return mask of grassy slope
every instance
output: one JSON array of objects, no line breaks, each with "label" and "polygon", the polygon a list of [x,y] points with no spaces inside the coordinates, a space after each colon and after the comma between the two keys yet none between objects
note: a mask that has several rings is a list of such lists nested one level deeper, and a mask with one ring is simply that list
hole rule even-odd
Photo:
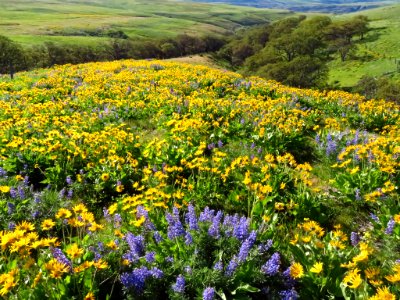
[{"label": "grassy slope", "polygon": [[[400,59],[400,17],[400,5],[395,5],[361,12],[360,14],[368,16],[371,20],[370,27],[372,30],[366,37],[364,42],[358,48],[356,55],[359,59],[355,60],[350,60],[343,63],[338,59],[331,63],[330,81],[339,81],[341,85],[346,87],[354,85],[364,74],[375,76],[386,75],[391,76],[396,78],[400,78],[400,74],[396,71],[397,69],[395,59]],[[356,14],[348,14],[337,18],[351,17]],[[363,57],[370,57],[364,61],[359,58]]]},{"label": "grassy slope", "polygon": [[364,1],[332,0],[288,0],[284,1],[280,0],[251,0],[253,1],[245,0],[195,0],[198,1],[212,3],[226,3],[236,5],[240,5],[258,7],[276,8],[287,9],[302,12],[309,12],[314,11],[330,13],[343,13],[356,11],[376,7],[383,5],[392,4],[399,1],[397,0],[370,0]]},{"label": "grassy slope", "polygon": [[172,37],[180,33],[198,34],[213,33],[222,34],[244,25],[251,25],[277,19],[289,14],[287,11],[239,7],[224,5],[213,5],[198,3],[187,3],[171,0],[135,0],[131,1],[125,0],[89,0],[85,1],[71,0],[64,1],[58,0],[0,0],[0,34],[6,35],[19,42],[26,44],[42,43],[44,41],[53,41],[91,44],[104,38],[98,37],[76,36],[63,36],[58,32],[76,32],[80,30],[92,30],[100,28],[107,29],[122,30],[132,38],[149,38]]}]

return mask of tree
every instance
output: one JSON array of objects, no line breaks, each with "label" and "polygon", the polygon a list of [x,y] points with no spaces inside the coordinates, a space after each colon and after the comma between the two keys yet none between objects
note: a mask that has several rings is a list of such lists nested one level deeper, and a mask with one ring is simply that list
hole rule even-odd
[{"label": "tree", "polygon": [[358,16],[348,20],[331,23],[326,30],[326,37],[330,42],[330,50],[333,52],[338,52],[340,55],[342,61],[345,61],[349,53],[357,47],[353,41],[353,37],[357,35],[362,39],[365,33],[369,31],[368,26],[369,21],[367,17],[363,16]]},{"label": "tree", "polygon": [[[299,18],[291,18],[285,21],[277,22],[280,24],[273,24],[271,30],[270,38],[263,49],[247,59],[244,64],[246,73],[249,74],[255,73],[261,76],[279,81],[289,85],[301,87],[318,87],[323,86],[327,76],[327,65],[328,57],[326,49],[325,30],[331,23],[330,17],[316,17],[309,19],[301,17]],[[278,29],[283,31],[279,36],[275,31]]]},{"label": "tree", "polygon": [[4,36],[0,36],[0,73],[4,74],[9,73],[12,80],[15,72],[23,69],[23,65],[26,63],[23,50],[19,45],[8,38]]}]

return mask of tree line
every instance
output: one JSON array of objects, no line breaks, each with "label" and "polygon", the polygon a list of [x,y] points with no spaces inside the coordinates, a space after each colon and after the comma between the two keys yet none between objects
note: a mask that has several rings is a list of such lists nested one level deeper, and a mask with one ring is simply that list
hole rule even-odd
[{"label": "tree line", "polygon": [[87,45],[80,45],[62,44],[51,42],[46,42],[41,45],[35,45],[28,47],[23,47],[18,43],[4,36],[0,36],[0,74],[9,74],[12,78],[15,72],[37,68],[41,68],[70,63],[74,64],[97,61],[107,61],[132,58],[137,59],[155,58],[162,59],[208,52],[214,52],[220,49],[227,42],[225,38],[214,36],[207,36],[201,37],[184,34],[180,34],[176,38],[151,41],[135,41],[125,38],[114,38],[102,43],[93,46]]},{"label": "tree line", "polygon": [[218,57],[226,61],[233,67],[248,75],[253,74],[279,81],[291,86],[302,87],[325,87],[328,71],[327,63],[332,59],[334,54],[339,54],[344,62],[355,48],[358,40],[362,40],[364,36],[368,31],[368,19],[364,16],[358,16],[348,20],[333,22],[331,18],[326,16],[318,16],[310,18],[301,16],[283,19],[274,23],[252,29],[244,32],[228,43],[218,51]]}]

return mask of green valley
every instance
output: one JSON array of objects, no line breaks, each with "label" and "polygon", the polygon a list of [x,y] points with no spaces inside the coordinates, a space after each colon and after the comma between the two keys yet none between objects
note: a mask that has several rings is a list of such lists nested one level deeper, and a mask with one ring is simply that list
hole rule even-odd
[{"label": "green valley", "polygon": [[48,41],[77,44],[93,44],[108,39],[113,33],[121,31],[129,37],[137,40],[169,38],[181,33],[200,35],[208,34],[225,35],[238,28],[272,21],[289,15],[289,11],[279,10],[259,9],[248,7],[221,5],[213,5],[198,3],[187,3],[169,0],[146,1],[142,0],[128,1],[116,1],[98,0],[78,1],[42,0],[38,1],[24,0],[8,1],[0,0],[0,33],[26,45],[39,44]]}]

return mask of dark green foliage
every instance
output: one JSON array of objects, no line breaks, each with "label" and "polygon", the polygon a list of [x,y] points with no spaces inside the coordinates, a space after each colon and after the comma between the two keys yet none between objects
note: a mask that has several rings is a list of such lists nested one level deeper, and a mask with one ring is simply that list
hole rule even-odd
[{"label": "dark green foliage", "polygon": [[353,91],[361,94],[368,99],[376,98],[377,99],[385,99],[390,101],[394,101],[398,103],[400,102],[400,82],[391,79],[386,77],[375,78],[371,76],[365,75],[360,79],[355,87],[354,87]]},{"label": "dark green foliage", "polygon": [[237,34],[236,38],[219,51],[217,57],[230,63],[234,69],[239,68],[248,76],[254,74],[279,81],[292,86],[325,88],[328,70],[327,63],[331,58],[332,54],[338,53],[344,62],[356,45],[352,37],[359,36],[361,40],[368,29],[368,19],[362,15],[346,21],[334,22],[327,16],[318,16],[310,18],[299,16],[284,19],[268,25],[251,29]]},{"label": "dark green foliage", "polygon": [[17,44],[12,41],[8,38],[0,35],[0,74],[6,74],[6,73],[10,74],[10,77],[13,78],[15,72],[24,69],[26,64],[26,59],[23,51],[21,47]]},{"label": "dark green foliage", "polygon": [[[143,59],[154,58],[161,59],[217,51],[226,43],[225,39],[213,35],[200,37],[183,34],[173,39],[135,41],[130,39],[121,31],[108,31],[97,33],[113,37],[106,43],[100,43],[94,46],[61,44],[52,42],[47,42],[42,45],[36,45],[31,47],[23,48],[18,44],[6,37],[0,36],[0,74],[9,73],[12,78],[15,72],[29,69],[46,67],[71,63],[74,64],[97,61],[105,61],[134,58],[135,59]],[[94,36],[97,32],[89,32]]]}]

